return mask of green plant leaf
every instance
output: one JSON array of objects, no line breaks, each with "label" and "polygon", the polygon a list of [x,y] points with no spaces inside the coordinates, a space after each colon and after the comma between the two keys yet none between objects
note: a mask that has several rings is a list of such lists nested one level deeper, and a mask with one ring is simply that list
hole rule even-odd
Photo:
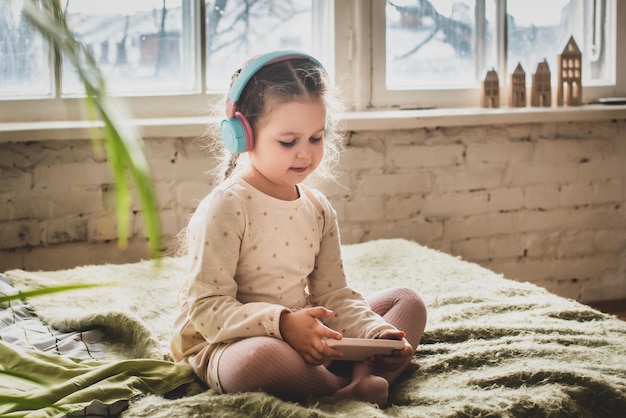
[{"label": "green plant leaf", "polygon": [[[21,408],[35,410],[45,408],[53,406],[51,404],[37,399],[31,399],[23,397],[6,395],[0,395],[0,404],[11,404]],[[56,407],[54,408],[60,412],[64,411],[64,409]]]},{"label": "green plant leaf", "polygon": [[11,295],[4,295],[0,296],[0,304],[6,303],[15,300],[22,300],[56,293],[95,287],[111,286],[116,285],[113,283],[93,283],[89,284],[74,284],[57,286],[53,286],[27,291],[21,292]]},{"label": "green plant leaf", "polygon": [[[114,176],[116,188],[116,216],[118,227],[118,245],[122,248],[127,247],[130,228],[131,190],[126,175],[133,181],[142,211],[144,229],[151,255],[157,258],[160,254],[160,223],[156,198],[150,168],[143,144],[143,140],[136,126],[131,123],[132,118],[125,105],[121,101],[108,96],[105,81],[95,60],[88,49],[76,39],[67,25],[63,11],[58,0],[26,0],[23,5],[23,13],[27,20],[54,44],[56,50],[63,53],[63,57],[73,65],[84,84],[86,93],[85,106],[87,115],[94,125],[91,130],[92,140],[97,141],[101,132],[104,138],[107,157]],[[99,121],[103,124],[102,129],[96,129]]]}]

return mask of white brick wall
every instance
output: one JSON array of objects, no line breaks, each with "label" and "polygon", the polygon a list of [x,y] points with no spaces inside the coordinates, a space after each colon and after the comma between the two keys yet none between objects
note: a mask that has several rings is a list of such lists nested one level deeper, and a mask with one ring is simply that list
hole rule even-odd
[{"label": "white brick wall", "polygon": [[[626,297],[626,120],[594,122],[525,124],[383,131],[350,132],[338,182],[319,186],[333,202],[339,216],[343,243],[351,243],[380,238],[403,237],[481,264],[510,278],[534,282],[564,296],[586,301]],[[65,268],[87,263],[130,262],[147,256],[139,206],[133,202],[130,247],[124,251],[117,250],[113,181],[105,157],[95,153],[90,140],[54,141],[0,143],[0,272],[10,268],[43,269]],[[200,199],[215,186],[206,174],[213,162],[194,138],[147,138],[146,143],[150,154],[162,225],[164,252],[171,255],[176,249],[176,234],[183,228]]]}]

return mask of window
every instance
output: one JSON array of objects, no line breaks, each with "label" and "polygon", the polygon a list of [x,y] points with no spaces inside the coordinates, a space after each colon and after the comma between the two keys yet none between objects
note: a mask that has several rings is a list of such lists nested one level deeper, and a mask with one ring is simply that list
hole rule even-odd
[{"label": "window", "polygon": [[[489,70],[495,70],[498,74],[501,88],[508,88],[511,75],[519,64],[524,71],[528,85],[539,64],[546,61],[552,73],[552,86],[557,84],[557,58],[572,36],[583,54],[582,77],[585,94],[587,87],[615,85],[615,3],[611,0],[389,0],[374,0],[372,9],[373,73],[371,107],[398,106],[477,106],[479,102],[479,85]],[[588,98],[607,92],[603,89],[595,92],[591,89]],[[442,96],[442,90],[450,93]]]},{"label": "window", "polygon": [[[67,0],[62,2],[69,26],[77,38],[87,46],[105,77],[109,93],[127,97],[134,114],[139,117],[164,116],[192,116],[207,107],[207,101],[216,93],[223,93],[233,73],[249,55],[272,49],[296,49],[312,52],[312,0],[214,0],[203,2],[191,0],[151,0],[133,1]],[[32,119],[40,119],[48,115],[60,119],[80,118],[80,100],[74,100],[84,92],[75,70],[62,59],[55,60],[42,37],[20,16],[20,1],[0,1],[0,75],[0,103],[9,109],[28,100],[27,112],[44,113]],[[62,110],[52,105],[60,100],[67,104]]]},{"label": "window", "polygon": [[52,90],[52,79],[48,45],[40,35],[21,18],[19,5],[15,2],[5,2],[0,3],[0,99],[15,97],[29,97],[50,94]]},{"label": "window", "polygon": [[[113,94],[149,94],[174,92],[179,93],[188,93],[197,91],[195,64],[196,59],[193,41],[197,33],[194,23],[191,3],[180,0],[146,0],[139,2],[124,1],[108,2],[93,0],[71,0],[65,3],[68,24],[77,38],[87,45],[106,78],[108,90]],[[70,65],[62,65],[61,96],[80,95],[83,91],[83,86]]]},{"label": "window", "polygon": [[[112,92],[131,93],[197,92],[202,79],[195,74],[196,63],[200,60],[199,45],[194,42],[200,32],[194,23],[196,15],[205,15],[205,31],[206,59],[204,69],[205,91],[220,91],[229,83],[232,73],[249,55],[271,48],[282,48],[311,50],[311,0],[266,1],[208,1],[202,8],[194,9],[194,2],[179,0],[151,0],[139,2],[124,1],[103,3],[99,0],[75,0],[68,2],[69,24],[81,40],[89,45],[101,67],[106,72]],[[64,92],[72,93],[81,89],[80,85],[64,82]],[[64,71],[64,80],[68,75],[69,71]]]},{"label": "window", "polygon": [[[552,87],[556,88],[556,57],[572,35],[582,52],[582,73],[584,102],[600,97],[626,96],[626,73],[615,69],[625,65],[626,45],[618,43],[626,30],[616,24],[626,19],[626,3],[610,0],[196,0],[147,0],[137,1],[63,0],[70,26],[90,49],[105,75],[111,93],[125,96],[134,115],[139,118],[198,116],[223,93],[231,75],[247,56],[269,49],[290,48],[311,52],[326,62],[352,109],[387,108],[480,107],[480,84],[485,74],[492,69],[498,73],[501,88],[507,88],[511,73],[520,65],[525,73],[527,86],[541,61],[545,59],[552,73]],[[84,118],[80,96],[82,88],[72,70],[48,48],[46,41],[20,17],[20,0],[0,1],[0,122],[44,120],[80,120]],[[500,94],[503,107],[506,94]]]},{"label": "window", "polygon": [[207,2],[207,33],[206,37],[207,47],[207,86],[210,91],[222,91],[229,82],[234,70],[250,55],[269,48],[292,49],[312,52],[312,0],[302,0],[278,1],[274,0],[248,1],[223,1]]}]

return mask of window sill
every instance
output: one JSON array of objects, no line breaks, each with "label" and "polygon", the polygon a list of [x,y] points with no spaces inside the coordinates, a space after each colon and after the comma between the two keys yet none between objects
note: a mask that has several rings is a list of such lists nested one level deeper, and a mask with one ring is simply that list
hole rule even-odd
[{"label": "window sill", "polygon": [[594,104],[575,107],[560,107],[540,108],[536,107],[514,108],[498,108],[494,109],[480,108],[460,108],[413,110],[393,110],[349,113],[343,120],[345,129],[351,131],[374,130],[407,129],[463,126],[516,124],[540,123],[553,122],[594,121],[617,119],[626,119],[626,105],[598,105]]},{"label": "window sill", "polygon": [[[626,119],[626,105],[586,105],[578,107],[522,108],[500,108],[496,109],[474,108],[462,108],[415,110],[383,110],[345,113],[339,119],[343,129],[350,131],[408,129],[466,126],[558,122],[591,121]],[[84,121],[57,121],[50,122],[0,123],[0,143],[9,142],[24,142],[46,140],[66,140],[90,138],[90,129],[94,125]],[[218,119],[203,117],[188,117],[183,118],[139,119],[136,122],[145,138],[176,137],[201,137],[208,123],[218,123]]]}]

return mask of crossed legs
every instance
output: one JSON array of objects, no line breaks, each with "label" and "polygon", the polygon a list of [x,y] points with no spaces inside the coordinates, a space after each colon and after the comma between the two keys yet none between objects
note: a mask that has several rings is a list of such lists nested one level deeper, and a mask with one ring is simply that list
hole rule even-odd
[{"label": "crossed legs", "polygon": [[[396,371],[386,372],[361,362],[355,362],[350,375],[337,374],[323,366],[313,366],[306,363],[298,353],[282,340],[270,337],[252,337],[233,343],[221,354],[218,372],[222,389],[227,393],[263,391],[288,400],[297,401],[305,400],[309,395],[324,396],[336,395],[353,397],[383,406],[387,403],[388,388],[405,370],[410,361]],[[423,334],[426,322],[426,308],[420,296],[411,289],[403,288],[393,288],[373,296],[368,301],[373,310],[385,318],[387,322],[404,331],[410,344],[416,349]]]}]

